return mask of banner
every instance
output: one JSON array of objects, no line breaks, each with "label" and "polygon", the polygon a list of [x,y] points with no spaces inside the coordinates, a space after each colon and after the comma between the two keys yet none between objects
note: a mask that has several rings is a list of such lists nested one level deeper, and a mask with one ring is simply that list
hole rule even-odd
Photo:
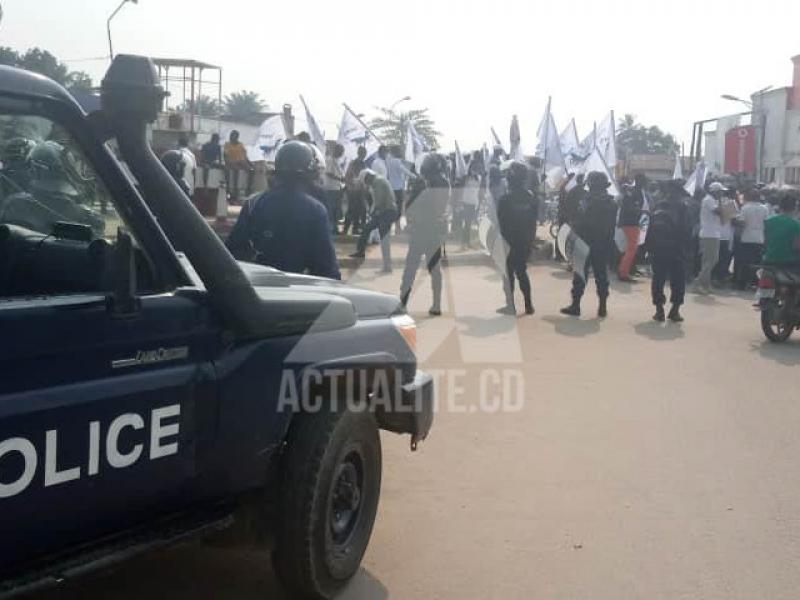
[{"label": "banner", "polygon": [[565,129],[560,133],[559,140],[562,154],[565,158],[573,151],[579,147],[580,143],[575,122],[573,118]]},{"label": "banner", "polygon": [[349,162],[357,157],[358,148],[362,146],[366,148],[367,152],[367,158],[375,154],[381,144],[379,139],[346,104],[339,130],[338,142],[345,148],[345,156]]},{"label": "banner", "polygon": [[461,152],[457,141],[455,141],[455,167],[454,174],[457,179],[461,179],[466,178],[468,173],[467,166],[462,153]]},{"label": "banner", "polygon": [[325,137],[324,134],[319,127],[317,122],[311,113],[307,104],[303,96],[299,96],[304,107],[307,121],[308,131],[312,141],[324,155],[326,151]]},{"label": "banner", "polygon": [[549,98],[545,114],[539,127],[539,140],[537,146],[543,161],[543,168],[548,184],[552,187],[556,188],[566,173],[566,163],[561,148],[561,142],[551,110],[551,101]]},{"label": "banner", "polygon": [[282,115],[275,115],[266,119],[260,126],[258,133],[254,142],[247,150],[249,160],[254,161],[266,161],[270,162],[274,161],[279,146],[288,139],[284,121]]},{"label": "banner", "polygon": [[513,115],[510,127],[510,158],[513,160],[524,161],[524,157],[521,148],[521,138],[518,119],[517,115]]},{"label": "banner", "polygon": [[406,137],[405,160],[409,163],[416,164],[418,158],[427,151],[427,147],[424,141],[418,133],[413,123],[409,120],[407,123]]},{"label": "banner", "polygon": [[707,170],[704,161],[699,161],[696,166],[695,170],[687,181],[684,187],[685,191],[691,196],[694,196],[697,189],[704,189]]},{"label": "banner", "polygon": [[595,145],[602,155],[605,162],[611,170],[617,165],[616,137],[614,111],[612,110],[595,129]]},{"label": "banner", "polygon": [[725,136],[725,145],[724,172],[730,174],[755,174],[756,168],[756,133],[754,125],[735,127],[729,130]]},{"label": "banner", "polygon": [[683,172],[680,154],[676,153],[676,158],[674,170],[672,180],[683,180]]},{"label": "banner", "polygon": [[596,147],[586,160],[582,163],[581,167],[583,173],[588,174],[595,171],[605,173],[611,185],[608,189],[608,193],[614,196],[618,196],[621,190],[619,189],[612,171],[607,164],[599,149]]}]

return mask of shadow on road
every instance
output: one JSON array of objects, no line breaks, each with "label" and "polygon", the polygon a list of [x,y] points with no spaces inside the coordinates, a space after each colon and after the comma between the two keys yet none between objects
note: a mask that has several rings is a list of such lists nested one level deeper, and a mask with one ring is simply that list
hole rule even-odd
[{"label": "shadow on road", "polygon": [[583,337],[600,332],[600,319],[584,320],[571,317],[565,317],[545,316],[541,320],[554,326],[556,333],[570,337]]},{"label": "shadow on road", "polygon": [[459,330],[463,335],[481,338],[487,338],[499,334],[508,332],[514,329],[517,323],[517,317],[509,316],[499,316],[485,318],[473,316],[469,316],[457,317],[456,322],[460,325],[466,326],[466,330]]},{"label": "shadow on road", "polygon": [[682,338],[686,335],[685,334],[680,324],[669,323],[663,324],[650,320],[634,325],[635,332],[639,335],[657,341],[671,341]]},{"label": "shadow on road", "polygon": [[[263,551],[218,549],[197,544],[182,546],[155,553],[124,563],[117,568],[79,579],[59,587],[27,597],[31,600],[80,600],[89,599],[140,600],[144,598],[179,600],[262,600],[266,598],[273,600],[289,600],[290,596],[285,592],[273,573],[269,554]],[[362,569],[340,596],[344,600],[382,600],[389,597],[386,587],[366,570]]]},{"label": "shadow on road", "polygon": [[550,276],[556,279],[565,280],[569,280],[571,281],[573,277],[573,273],[568,271],[558,269],[560,270],[554,270],[550,272]]},{"label": "shadow on road", "polygon": [[782,344],[778,344],[764,340],[763,342],[751,344],[751,350],[759,354],[763,358],[774,361],[782,365],[789,366],[795,366],[800,365],[800,345],[796,342],[788,341]]}]

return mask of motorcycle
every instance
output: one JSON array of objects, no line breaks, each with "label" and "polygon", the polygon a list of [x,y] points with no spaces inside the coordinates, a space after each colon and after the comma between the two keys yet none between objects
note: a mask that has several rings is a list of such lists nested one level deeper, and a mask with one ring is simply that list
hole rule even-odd
[{"label": "motorcycle", "polygon": [[757,304],[761,314],[761,324],[764,335],[772,342],[781,343],[789,339],[795,329],[800,329],[800,266],[789,265],[785,266],[773,265],[765,265],[760,268],[758,276],[758,285],[756,295]]}]

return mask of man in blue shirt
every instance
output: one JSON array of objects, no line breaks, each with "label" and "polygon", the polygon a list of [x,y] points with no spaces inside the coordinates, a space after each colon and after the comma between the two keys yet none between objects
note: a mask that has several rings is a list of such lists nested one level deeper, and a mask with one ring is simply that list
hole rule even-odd
[{"label": "man in blue shirt", "polygon": [[303,273],[335,279],[341,278],[334,247],[326,208],[308,193],[318,167],[315,155],[307,144],[299,141],[291,141],[282,145],[278,151],[275,162],[276,186],[271,190],[245,203],[238,219],[227,241],[228,248],[237,260],[248,260],[289,272]]}]

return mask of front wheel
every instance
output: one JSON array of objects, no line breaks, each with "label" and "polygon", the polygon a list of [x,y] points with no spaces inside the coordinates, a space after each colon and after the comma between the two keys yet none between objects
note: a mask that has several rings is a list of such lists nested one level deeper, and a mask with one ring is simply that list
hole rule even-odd
[{"label": "front wheel", "polygon": [[381,448],[378,427],[370,411],[324,411],[298,416],[290,431],[283,460],[281,482],[283,493],[275,556],[276,571],[283,583],[300,598],[332,599],[357,572],[369,541],[377,510],[382,470]]},{"label": "front wheel", "polygon": [[794,324],[787,315],[786,304],[784,300],[780,299],[771,300],[762,310],[761,315],[761,324],[763,332],[769,341],[776,343],[782,343],[789,339],[794,328]]}]

